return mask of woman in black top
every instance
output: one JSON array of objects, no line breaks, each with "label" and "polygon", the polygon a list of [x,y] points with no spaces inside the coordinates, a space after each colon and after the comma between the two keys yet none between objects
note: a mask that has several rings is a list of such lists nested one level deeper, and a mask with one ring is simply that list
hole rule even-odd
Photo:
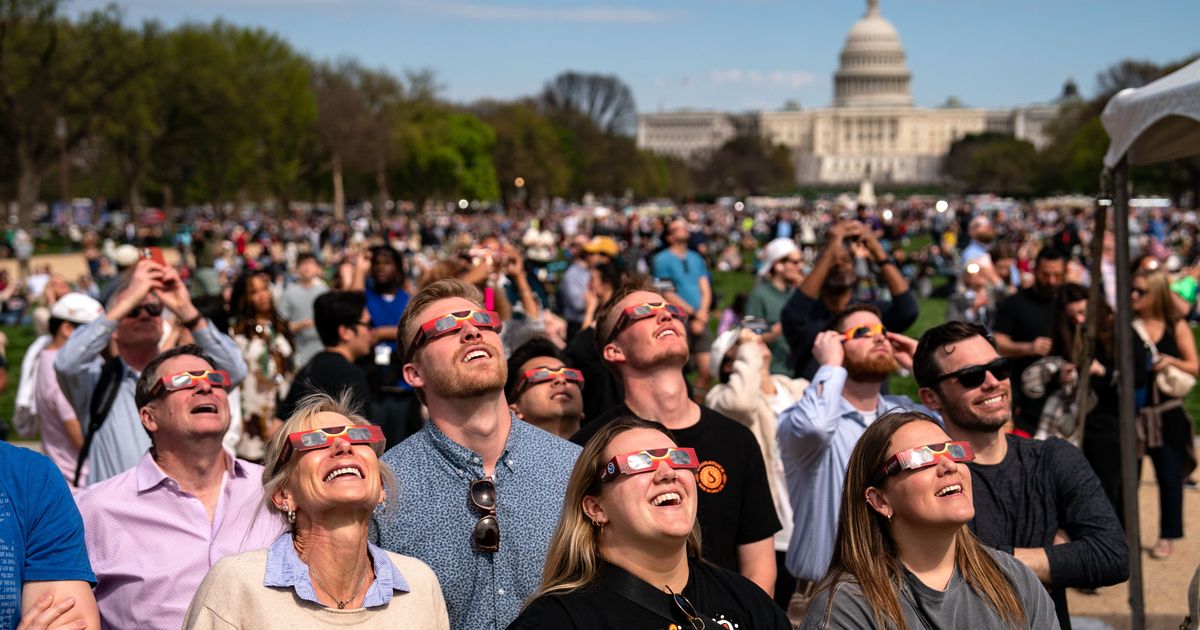
[{"label": "woman in black top", "polygon": [[[1195,459],[1191,424],[1178,399],[1169,398],[1152,386],[1142,412],[1143,417],[1152,417],[1152,423],[1147,427],[1146,450],[1154,465],[1160,489],[1160,539],[1151,552],[1152,558],[1163,559],[1171,554],[1174,540],[1183,537],[1182,509],[1183,481],[1195,467]],[[1158,360],[1153,366],[1155,375],[1171,365],[1194,376],[1200,372],[1194,337],[1187,323],[1180,317],[1171,292],[1167,275],[1161,270],[1145,270],[1138,272],[1132,280],[1132,306],[1137,318],[1135,325],[1148,343],[1156,345]]]},{"label": "woman in black top", "polygon": [[790,630],[785,613],[759,588],[744,577],[701,560],[697,520],[697,488],[694,472],[699,463],[693,449],[677,447],[669,431],[658,423],[628,416],[606,424],[585,446],[571,474],[559,523],[548,552],[542,586],[508,630],[579,628],[699,629],[742,628]]}]

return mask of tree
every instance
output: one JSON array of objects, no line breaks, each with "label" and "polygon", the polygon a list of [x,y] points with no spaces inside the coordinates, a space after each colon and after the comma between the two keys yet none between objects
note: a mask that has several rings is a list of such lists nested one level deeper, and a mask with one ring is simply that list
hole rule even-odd
[{"label": "tree", "polygon": [[521,178],[524,190],[535,198],[559,196],[567,194],[571,170],[555,127],[529,99],[505,103],[485,102],[476,104],[473,108],[484,122],[488,123],[495,131],[496,141],[492,149],[492,160],[496,167],[502,201],[506,203],[518,194],[517,178]]},{"label": "tree", "polygon": [[540,99],[542,104],[551,115],[571,120],[574,114],[580,114],[606,135],[630,135],[636,122],[636,107],[630,88],[614,75],[587,74],[569,71],[560,74],[545,85]]},{"label": "tree", "polygon": [[110,97],[145,70],[140,59],[128,57],[130,32],[122,26],[120,13],[114,6],[85,14],[73,23],[58,15],[59,0],[7,0],[0,4],[0,136],[17,170],[17,194],[20,222],[25,227],[32,227],[33,211],[44,172],[58,159],[60,151],[72,151],[92,134],[104,118],[115,114]]},{"label": "tree", "polygon": [[458,111],[440,103],[410,104],[394,132],[399,154],[396,175],[400,190],[412,196],[419,210],[427,200],[446,197],[491,200],[499,198],[499,189],[490,153],[495,140],[494,130],[476,116]]},{"label": "tree", "polygon": [[794,184],[795,173],[788,150],[780,145],[772,145],[766,140],[752,134],[741,134],[728,141],[706,159],[697,172],[697,181],[701,190],[710,194],[730,194],[741,195],[780,192],[791,188]]}]

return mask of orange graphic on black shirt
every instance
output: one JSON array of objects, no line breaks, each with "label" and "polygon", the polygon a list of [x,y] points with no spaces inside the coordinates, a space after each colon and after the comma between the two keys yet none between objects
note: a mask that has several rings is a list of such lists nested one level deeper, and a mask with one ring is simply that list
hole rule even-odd
[{"label": "orange graphic on black shirt", "polygon": [[696,476],[697,484],[700,489],[708,493],[715,494],[721,492],[724,488],[727,482],[727,475],[724,468],[718,463],[714,461],[704,461],[700,465],[696,472]]}]

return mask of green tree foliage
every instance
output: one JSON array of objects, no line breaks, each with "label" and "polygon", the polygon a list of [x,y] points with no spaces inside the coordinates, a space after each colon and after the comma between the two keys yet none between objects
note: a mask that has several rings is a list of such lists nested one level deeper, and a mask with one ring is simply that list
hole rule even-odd
[{"label": "green tree foliage", "polygon": [[[492,157],[497,173],[501,198],[506,201],[517,198],[521,188],[535,199],[566,195],[570,176],[567,158],[559,141],[558,132],[550,120],[539,111],[535,103],[527,99],[510,102],[485,102],[474,105],[472,109],[495,130],[496,140],[492,150]],[[516,183],[519,177],[524,185],[519,188]]]},{"label": "green tree foliage", "polygon": [[967,192],[995,192],[1008,195],[1027,196],[1034,193],[1038,182],[1039,158],[1036,150],[1032,144],[1003,134],[990,133],[968,135],[953,144],[944,163],[943,172],[956,181]]},{"label": "green tree foliage", "polygon": [[711,155],[698,169],[697,180],[702,191],[708,194],[728,194],[741,195],[783,192],[792,188],[795,180],[794,169],[788,150],[780,145],[773,145],[768,141],[755,135],[741,134],[731,139]]},{"label": "green tree foliage", "polygon": [[395,130],[399,156],[396,177],[400,189],[410,191],[420,208],[426,200],[433,198],[458,198],[492,200],[499,197],[499,189],[491,156],[495,135],[491,127],[472,114],[463,113],[441,104],[432,103],[424,105],[410,104]]}]

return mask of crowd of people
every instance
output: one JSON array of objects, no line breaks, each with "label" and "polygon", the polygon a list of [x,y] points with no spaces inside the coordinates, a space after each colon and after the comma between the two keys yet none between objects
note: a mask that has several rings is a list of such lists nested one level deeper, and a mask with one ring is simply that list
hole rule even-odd
[{"label": "crowd of people", "polygon": [[[0,627],[231,628],[374,626],[425,628],[1071,627],[1066,588],[1097,589],[1127,580],[1130,563],[1123,533],[1118,372],[1134,371],[1141,450],[1151,459],[1160,488],[1160,530],[1151,557],[1167,558],[1183,534],[1183,491],[1195,466],[1191,421],[1181,403],[1200,372],[1190,321],[1195,318],[1200,234],[1194,213],[1153,207],[1130,217],[1137,259],[1131,296],[1116,296],[1112,236],[1092,266],[1090,211],[983,198],[946,201],[916,197],[877,208],[796,200],[611,209],[564,205],[536,211],[397,213],[382,220],[355,211],[342,223],[318,213],[278,220],[248,214],[223,221],[199,211],[168,242],[154,225],[77,232],[90,271],[74,281],[32,263],[0,291],[29,305],[14,316],[40,333],[21,365],[13,429],[40,438],[45,456],[0,444],[0,504],[18,517],[0,520],[0,540],[17,541],[11,557],[0,556]],[[1114,308],[1121,299],[1133,305],[1136,353],[1122,359],[1114,349]],[[907,336],[929,295],[947,297],[944,323]],[[741,295],[718,295],[717,272],[747,272],[755,286]],[[914,398],[889,392],[889,377],[905,374],[919,385]],[[1100,285],[1096,335],[1085,326],[1093,282]]]}]

